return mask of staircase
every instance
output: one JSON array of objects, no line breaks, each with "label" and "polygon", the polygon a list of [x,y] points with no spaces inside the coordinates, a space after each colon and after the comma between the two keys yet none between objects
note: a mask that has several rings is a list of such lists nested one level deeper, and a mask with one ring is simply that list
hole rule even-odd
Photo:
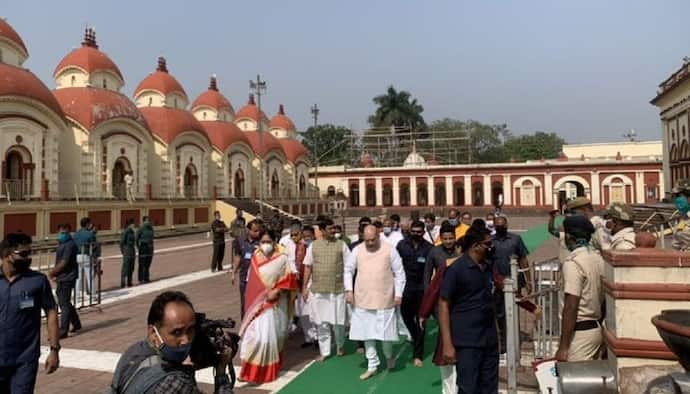
[{"label": "staircase", "polygon": [[225,198],[224,201],[237,208],[254,216],[260,215],[262,204],[263,206],[263,221],[266,223],[270,223],[276,211],[281,220],[286,226],[289,225],[290,221],[295,219],[302,220],[302,218],[281,210],[266,203],[261,201],[248,198]]}]

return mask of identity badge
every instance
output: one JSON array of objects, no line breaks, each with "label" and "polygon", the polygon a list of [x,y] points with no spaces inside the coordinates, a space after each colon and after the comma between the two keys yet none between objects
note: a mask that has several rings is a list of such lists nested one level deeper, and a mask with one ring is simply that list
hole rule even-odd
[{"label": "identity badge", "polygon": [[421,256],[417,258],[417,263],[425,264],[426,262],[426,257]]},{"label": "identity badge", "polygon": [[19,308],[20,310],[24,309],[33,308],[34,306],[34,298],[31,296],[25,293],[22,297],[20,301]]}]

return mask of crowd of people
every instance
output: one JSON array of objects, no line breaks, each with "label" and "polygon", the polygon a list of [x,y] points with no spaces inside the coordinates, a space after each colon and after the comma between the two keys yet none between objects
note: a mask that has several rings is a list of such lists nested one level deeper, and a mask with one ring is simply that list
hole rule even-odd
[{"label": "crowd of people", "polygon": [[[300,326],[304,339],[303,347],[318,349],[317,362],[344,355],[346,340],[354,341],[367,364],[359,379],[366,380],[377,374],[382,364],[377,351],[380,342],[387,370],[396,367],[392,346],[402,338],[411,342],[413,366],[423,367],[426,327],[432,315],[440,326],[432,362],[440,368],[442,393],[497,393],[500,356],[506,351],[506,328],[502,284],[511,271],[511,259],[520,266],[519,293],[531,293],[533,286],[527,248],[519,235],[509,231],[508,217],[495,211],[475,220],[470,213],[451,209],[441,223],[431,212],[418,219],[403,220],[397,215],[359,219],[357,235],[351,240],[331,218],[321,215],[312,226],[293,221],[284,233],[282,221],[274,217],[267,223],[257,218],[246,223],[240,212],[228,228],[216,211],[212,227],[214,251],[211,270],[223,270],[226,233],[233,233],[231,284],[239,283],[241,313],[239,357],[241,364],[239,380],[259,384],[276,380],[281,369],[285,344],[292,329]],[[40,351],[41,311],[45,314],[50,351],[44,365],[48,374],[59,368],[60,340],[82,327],[71,299],[78,281],[83,292],[93,292],[93,273],[100,269],[100,248],[92,222],[84,217],[79,230],[72,235],[69,225],[59,225],[55,265],[46,275],[31,269],[32,239],[24,234],[6,234],[0,245],[0,303],[3,313],[0,327],[0,392],[22,393],[34,391]],[[555,219],[560,212],[552,211],[547,229],[560,240],[562,281],[562,331],[555,358],[560,361],[592,360],[603,356],[602,323],[605,307],[602,290],[603,254],[608,250],[628,250],[638,247],[655,247],[655,242],[634,230],[634,212],[631,206],[614,202],[598,217],[590,201],[581,196],[566,203],[561,224]],[[181,292],[167,291],[156,297],[149,310],[145,339],[131,346],[117,364],[110,393],[199,393],[193,371],[199,366],[189,360],[198,332],[198,317],[190,300]],[[139,253],[139,282],[148,282],[153,248],[153,228],[147,218],[138,230],[129,220],[119,242],[123,257],[121,286],[131,286],[136,248]],[[681,181],[673,191],[680,222],[674,229],[672,248],[683,251],[690,249],[690,226],[686,225],[690,209],[690,181]],[[233,379],[226,374],[235,352],[230,350],[217,355],[215,385],[217,393],[231,393]],[[54,299],[50,278],[57,282],[57,304]]]}]

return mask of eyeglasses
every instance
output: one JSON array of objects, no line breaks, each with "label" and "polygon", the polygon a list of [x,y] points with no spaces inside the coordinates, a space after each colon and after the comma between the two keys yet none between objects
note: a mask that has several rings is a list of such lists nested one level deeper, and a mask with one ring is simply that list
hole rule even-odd
[{"label": "eyeglasses", "polygon": [[30,256],[31,254],[31,250],[19,251],[15,250],[14,252],[13,250],[13,254],[19,255],[21,257],[25,258]]},{"label": "eyeglasses", "polygon": [[424,232],[425,231],[417,230],[410,230],[410,234],[423,234]]}]

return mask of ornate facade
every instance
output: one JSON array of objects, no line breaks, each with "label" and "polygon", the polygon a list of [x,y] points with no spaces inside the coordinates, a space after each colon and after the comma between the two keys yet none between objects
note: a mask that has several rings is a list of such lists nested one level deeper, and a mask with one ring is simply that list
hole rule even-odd
[{"label": "ornate facade", "polygon": [[121,70],[98,46],[94,29],[87,29],[81,46],[67,54],[58,64],[53,73],[55,87],[52,91],[32,73],[22,67],[29,55],[23,40],[6,21],[0,19],[0,150],[2,165],[0,198],[10,201],[83,199],[88,200],[120,200],[126,197],[125,174],[132,174],[134,195],[139,200],[207,199],[230,197],[265,197],[269,199],[300,198],[309,193],[307,151],[297,139],[294,123],[286,116],[282,104],[277,115],[269,120],[250,97],[249,102],[236,113],[228,99],[219,92],[217,79],[213,75],[208,89],[192,102],[182,86],[169,71],[166,60],[159,57],[156,69],[138,84],[131,99],[120,92],[126,82]]}]

